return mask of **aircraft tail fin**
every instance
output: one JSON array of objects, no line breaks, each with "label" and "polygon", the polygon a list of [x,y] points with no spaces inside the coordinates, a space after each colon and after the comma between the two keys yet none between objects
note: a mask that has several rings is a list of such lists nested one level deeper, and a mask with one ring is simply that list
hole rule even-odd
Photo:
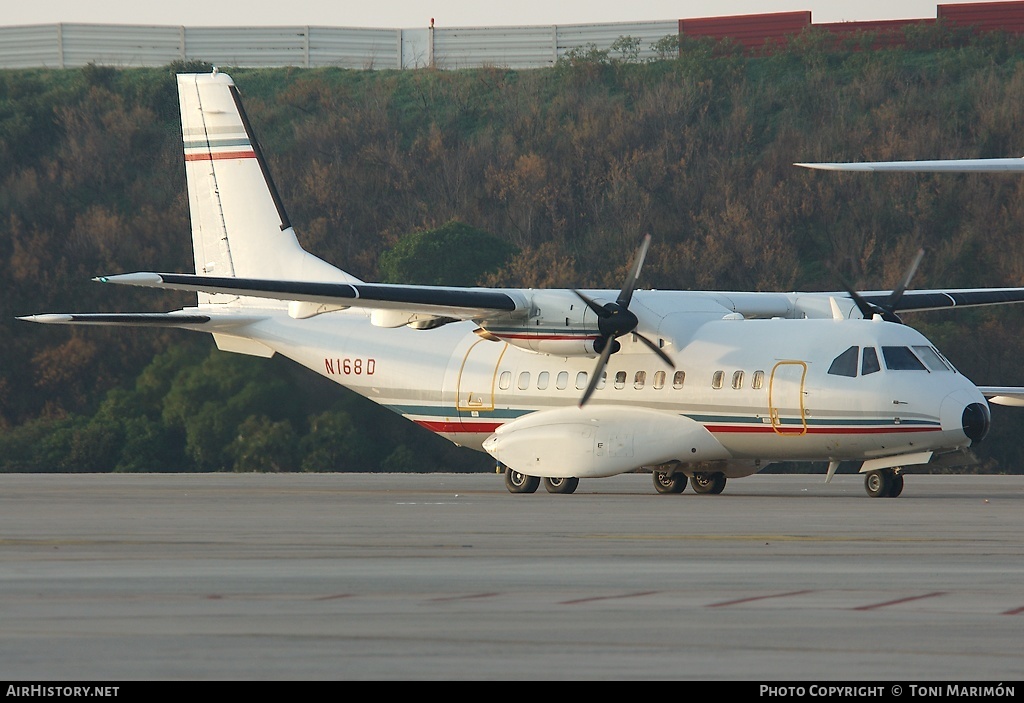
[{"label": "aircraft tail fin", "polygon": [[[200,275],[322,282],[360,282],[356,278],[303,250],[297,239],[243,107],[239,94],[231,78],[215,70],[212,74],[181,74],[177,76],[186,175],[192,230],[195,270]],[[199,302],[246,304],[246,299],[231,295],[199,293]],[[264,300],[251,303],[266,307]]]}]

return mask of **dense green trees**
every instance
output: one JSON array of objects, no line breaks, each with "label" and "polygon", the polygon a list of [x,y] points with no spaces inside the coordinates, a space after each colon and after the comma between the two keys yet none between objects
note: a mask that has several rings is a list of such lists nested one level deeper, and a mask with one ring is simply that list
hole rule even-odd
[{"label": "dense green trees", "polygon": [[[628,42],[615,54],[576,55],[549,70],[513,71],[496,68],[464,71],[232,70],[302,243],[311,251],[365,279],[441,282],[411,265],[430,257],[428,230],[455,237],[472,229],[488,261],[461,262],[461,284],[618,287],[639,236],[654,235],[642,283],[657,288],[837,289],[834,268],[863,288],[893,286],[918,246],[928,249],[915,287],[1024,285],[1024,179],[994,175],[822,174],[792,168],[794,161],[1000,156],[1024,154],[1024,50],[1015,37],[947,35],[941,28],[914,38],[913,48],[862,51],[865,40],[840,48],[811,33],[760,57],[705,43],[685,44],[679,58],[643,64],[628,60]],[[54,310],[173,309],[189,303],[190,296],[92,285],[93,275],[134,270],[192,270],[173,69],[119,70],[91,67],[78,71],[0,71],[0,275],[4,282],[0,336],[0,467],[7,470],[324,470],[483,467],[487,458],[459,451],[367,403],[285,363],[212,352],[210,342],[178,331],[32,328],[13,316]],[[980,384],[1024,384],[1019,309],[999,308],[914,317],[960,369]],[[1019,470],[1021,414],[998,412],[993,438],[978,450],[986,468]]]}]

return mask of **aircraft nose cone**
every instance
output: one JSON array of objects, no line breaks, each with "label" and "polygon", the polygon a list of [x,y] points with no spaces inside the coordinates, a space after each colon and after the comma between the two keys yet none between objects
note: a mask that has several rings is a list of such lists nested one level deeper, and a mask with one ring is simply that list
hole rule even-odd
[{"label": "aircraft nose cone", "polygon": [[962,417],[962,426],[965,435],[974,442],[980,442],[988,433],[990,426],[990,412],[987,406],[981,403],[971,403],[965,407]]}]

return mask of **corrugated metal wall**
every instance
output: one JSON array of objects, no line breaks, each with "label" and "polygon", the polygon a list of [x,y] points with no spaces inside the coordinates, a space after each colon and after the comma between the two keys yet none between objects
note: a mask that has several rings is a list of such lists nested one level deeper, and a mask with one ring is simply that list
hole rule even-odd
[{"label": "corrugated metal wall", "polygon": [[525,27],[433,29],[433,54],[435,66],[451,69],[497,66],[519,69],[535,68],[553,65],[556,58],[557,28],[553,26],[531,26]]},{"label": "corrugated metal wall", "polygon": [[870,46],[861,47],[870,49],[890,48],[904,45],[906,41],[906,29],[910,26],[926,26],[935,24],[935,19],[921,19],[919,20],[902,20],[826,23],[814,24],[813,27],[822,29],[836,35],[838,40],[847,39],[856,45],[858,38],[863,39],[870,36],[872,40]]},{"label": "corrugated metal wall", "polygon": [[961,5],[939,5],[937,9],[937,18],[961,25],[972,26],[979,31],[1003,31],[1013,33],[1024,33],[1024,2],[987,2]]},{"label": "corrugated metal wall", "polygon": [[[273,67],[282,66],[337,66],[360,69],[396,69],[429,66],[452,69],[494,66],[521,69],[549,67],[574,50],[607,52],[612,59],[646,61],[663,55],[654,46],[667,36],[728,38],[748,49],[758,49],[768,43],[780,43],[812,26],[845,38],[864,32],[878,35],[873,47],[900,44],[906,26],[934,24],[935,19],[812,24],[810,11],[629,23],[542,26],[390,29],[290,26],[268,27],[187,27],[67,24],[0,27],[0,68],[54,67],[75,68],[92,63],[116,66],[162,66],[176,60],[201,60],[221,66]],[[997,30],[1024,33],[1024,1],[937,5],[937,18],[983,31]]]},{"label": "corrugated metal wall", "polygon": [[[657,58],[657,54],[650,46],[669,35],[678,35],[678,23],[674,20],[662,22],[574,25],[558,25],[558,56],[561,57],[574,48],[583,48],[592,45],[601,50],[609,49],[621,38],[631,38],[640,42],[636,45],[639,51],[637,58],[642,61]],[[611,58],[625,58],[612,51]]]},{"label": "corrugated metal wall", "polygon": [[15,27],[0,27],[0,68],[58,67],[63,65],[61,53],[60,25],[31,25]]},{"label": "corrugated metal wall", "polygon": [[708,37],[721,40],[729,39],[748,49],[758,48],[772,40],[780,41],[791,35],[798,34],[811,26],[811,12],[807,11],[679,20],[679,33],[684,36],[693,37]]},{"label": "corrugated metal wall", "polygon": [[325,27],[182,27],[70,24],[0,27],[0,68],[52,67],[75,68],[91,63],[118,66],[162,66],[176,60],[200,60],[223,66],[269,67],[274,66],[340,66],[350,68],[400,69],[431,65],[447,69],[497,66],[520,69],[549,67],[572,49],[590,47],[607,52],[620,38],[629,37],[635,49],[622,57],[612,52],[612,57],[643,61],[656,55],[650,45],[677,31],[677,20],[613,24],[478,28],[440,28],[428,30],[372,29]]}]

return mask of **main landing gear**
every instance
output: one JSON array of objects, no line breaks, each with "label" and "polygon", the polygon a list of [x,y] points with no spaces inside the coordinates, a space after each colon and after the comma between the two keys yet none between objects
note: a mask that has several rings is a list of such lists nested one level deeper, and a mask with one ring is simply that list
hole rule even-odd
[{"label": "main landing gear", "polygon": [[688,480],[686,474],[678,472],[676,473],[654,470],[652,474],[654,486],[657,492],[661,494],[677,494],[681,493],[685,490]]},{"label": "main landing gear", "polygon": [[716,495],[722,493],[726,485],[727,480],[725,475],[720,472],[707,473],[703,472],[698,472],[693,475],[691,483],[695,492],[699,494],[712,494]]},{"label": "main landing gear", "polygon": [[868,495],[875,498],[880,497],[898,497],[902,492],[904,484],[904,478],[899,467],[891,469],[884,469],[868,472],[865,477],[865,488]]}]

